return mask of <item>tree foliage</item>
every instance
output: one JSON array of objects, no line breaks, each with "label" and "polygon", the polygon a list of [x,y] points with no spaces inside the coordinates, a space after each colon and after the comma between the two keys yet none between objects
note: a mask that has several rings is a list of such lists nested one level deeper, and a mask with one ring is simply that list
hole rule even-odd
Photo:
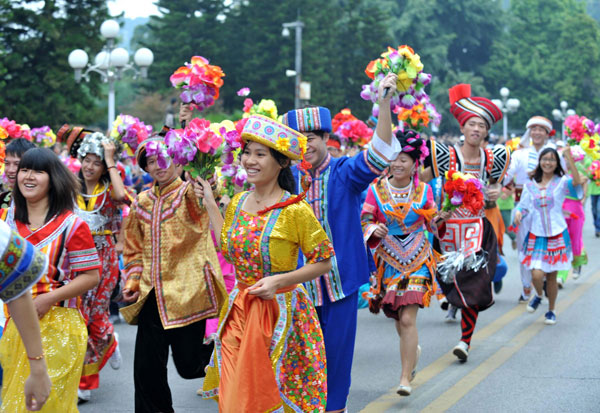
[{"label": "tree foliage", "polygon": [[41,8],[36,9],[37,1],[27,1],[15,2],[8,0],[0,0],[0,85],[2,89],[2,99],[0,99],[0,116],[13,119],[19,123],[27,123],[33,126],[48,125],[56,129],[65,121],[72,121],[82,123],[91,123],[98,119],[99,114],[95,107],[95,98],[99,93],[98,83],[76,84],[73,79],[73,70],[68,66],[67,57],[72,49],[83,48],[88,52],[100,50],[103,43],[99,35],[100,24],[107,18],[106,2],[102,0],[45,1]]},{"label": "tree foliage", "polygon": [[[370,114],[371,104],[360,98],[361,85],[369,81],[364,73],[365,65],[389,46],[408,44],[415,49],[433,79],[427,90],[443,117],[441,131],[458,130],[448,110],[448,88],[457,83],[472,83],[473,93],[491,98],[498,97],[499,87],[506,86],[521,103],[518,113],[509,115],[512,128],[520,128],[531,115],[540,114],[548,117],[562,99],[581,114],[595,118],[600,110],[599,82],[600,76],[600,26],[594,18],[600,18],[600,0],[422,0],[289,0],[276,2],[267,0],[156,0],[162,15],[152,17],[147,25],[137,27],[131,41],[132,50],[142,46],[151,48],[156,56],[147,81],[132,83],[129,78],[117,82],[117,111],[140,111],[132,114],[161,122],[168,100],[177,94],[168,81],[170,74],[194,55],[206,56],[213,64],[221,66],[226,74],[219,102],[205,114],[217,118],[220,112],[240,111],[244,100],[235,93],[241,87],[250,87],[254,101],[264,98],[275,99],[281,114],[294,106],[294,78],[285,77],[285,69],[294,69],[295,36],[282,37],[282,23],[300,19],[304,24],[302,39],[302,80],[312,83],[311,103],[329,107],[334,113],[347,106],[363,120]],[[89,84],[75,85],[67,59],[70,50],[83,47],[91,55],[101,49],[103,42],[99,35],[99,26],[107,16],[105,0],[48,1],[44,2],[0,0],[0,114],[34,126],[45,124],[57,127],[64,121],[80,123],[104,123],[106,89],[95,76]]]},{"label": "tree foliage", "polygon": [[[494,43],[491,57],[483,71],[485,83],[489,90],[496,91],[503,85],[511,90],[511,97],[519,98],[521,105],[517,113],[510,115],[511,123],[515,126],[523,128],[528,118],[534,115],[541,115],[551,118],[552,109],[559,107],[559,101],[567,100],[571,108],[575,109],[578,113],[592,118],[598,116],[600,109],[600,97],[598,93],[600,78],[600,29],[597,22],[587,14],[583,3],[575,0],[512,0],[507,29]],[[560,129],[558,122],[555,126]]]}]

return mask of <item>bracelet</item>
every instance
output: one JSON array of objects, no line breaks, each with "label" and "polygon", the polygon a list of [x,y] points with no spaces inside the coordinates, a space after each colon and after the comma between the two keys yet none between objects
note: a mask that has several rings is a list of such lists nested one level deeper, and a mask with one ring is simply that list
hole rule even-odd
[{"label": "bracelet", "polygon": [[113,168],[117,169],[118,168],[114,165],[113,165],[109,167],[107,167],[107,170]]},{"label": "bracelet", "polygon": [[27,356],[28,360],[36,361],[38,360],[42,360],[45,356],[45,355],[43,352],[40,356],[32,357],[31,358],[28,354]]}]

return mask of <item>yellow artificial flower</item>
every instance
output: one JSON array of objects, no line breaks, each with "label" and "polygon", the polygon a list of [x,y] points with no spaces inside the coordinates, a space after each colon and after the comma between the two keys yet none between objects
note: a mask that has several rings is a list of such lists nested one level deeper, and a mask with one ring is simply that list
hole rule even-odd
[{"label": "yellow artificial flower", "polygon": [[2,127],[0,127],[0,139],[4,140],[5,139],[8,137],[8,132]]},{"label": "yellow artificial flower", "polygon": [[413,80],[409,78],[408,73],[407,75],[406,71],[403,71],[398,74],[397,78],[397,82],[396,86],[398,91],[402,92],[406,92],[411,86],[413,82]]},{"label": "yellow artificial flower", "polygon": [[402,46],[404,47],[399,47],[398,52],[399,54],[403,56],[407,59],[411,59],[414,55],[413,51],[408,47],[406,46]]},{"label": "yellow artificial flower", "polygon": [[409,65],[415,69],[417,73],[423,70],[423,66],[424,67],[421,61],[420,60],[420,56],[417,54],[415,54],[410,60],[410,61]]},{"label": "yellow artificial flower", "polygon": [[290,144],[289,139],[285,138],[278,138],[278,140],[276,142],[276,146],[277,150],[282,151],[286,151],[290,148]]}]

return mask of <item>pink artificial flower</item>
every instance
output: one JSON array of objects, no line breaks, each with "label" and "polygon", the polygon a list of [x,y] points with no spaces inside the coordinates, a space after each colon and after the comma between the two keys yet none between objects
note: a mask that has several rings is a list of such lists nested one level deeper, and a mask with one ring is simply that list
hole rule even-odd
[{"label": "pink artificial flower", "polygon": [[248,87],[244,87],[237,91],[237,95],[240,96],[248,96],[250,93],[250,89]]}]

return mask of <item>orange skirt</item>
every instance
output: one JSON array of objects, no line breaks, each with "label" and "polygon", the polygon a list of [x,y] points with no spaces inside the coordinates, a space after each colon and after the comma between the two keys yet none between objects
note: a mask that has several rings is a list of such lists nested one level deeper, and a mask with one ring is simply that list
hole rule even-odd
[{"label": "orange skirt", "polygon": [[294,286],[280,290],[272,300],[267,300],[248,294],[243,284],[239,284],[230,295],[230,307],[224,309],[220,319],[218,337],[215,341],[215,349],[203,386],[203,397],[217,399],[221,413],[241,412],[276,412],[281,411],[324,412],[326,403],[326,367],[324,342],[316,311],[303,286]]}]

